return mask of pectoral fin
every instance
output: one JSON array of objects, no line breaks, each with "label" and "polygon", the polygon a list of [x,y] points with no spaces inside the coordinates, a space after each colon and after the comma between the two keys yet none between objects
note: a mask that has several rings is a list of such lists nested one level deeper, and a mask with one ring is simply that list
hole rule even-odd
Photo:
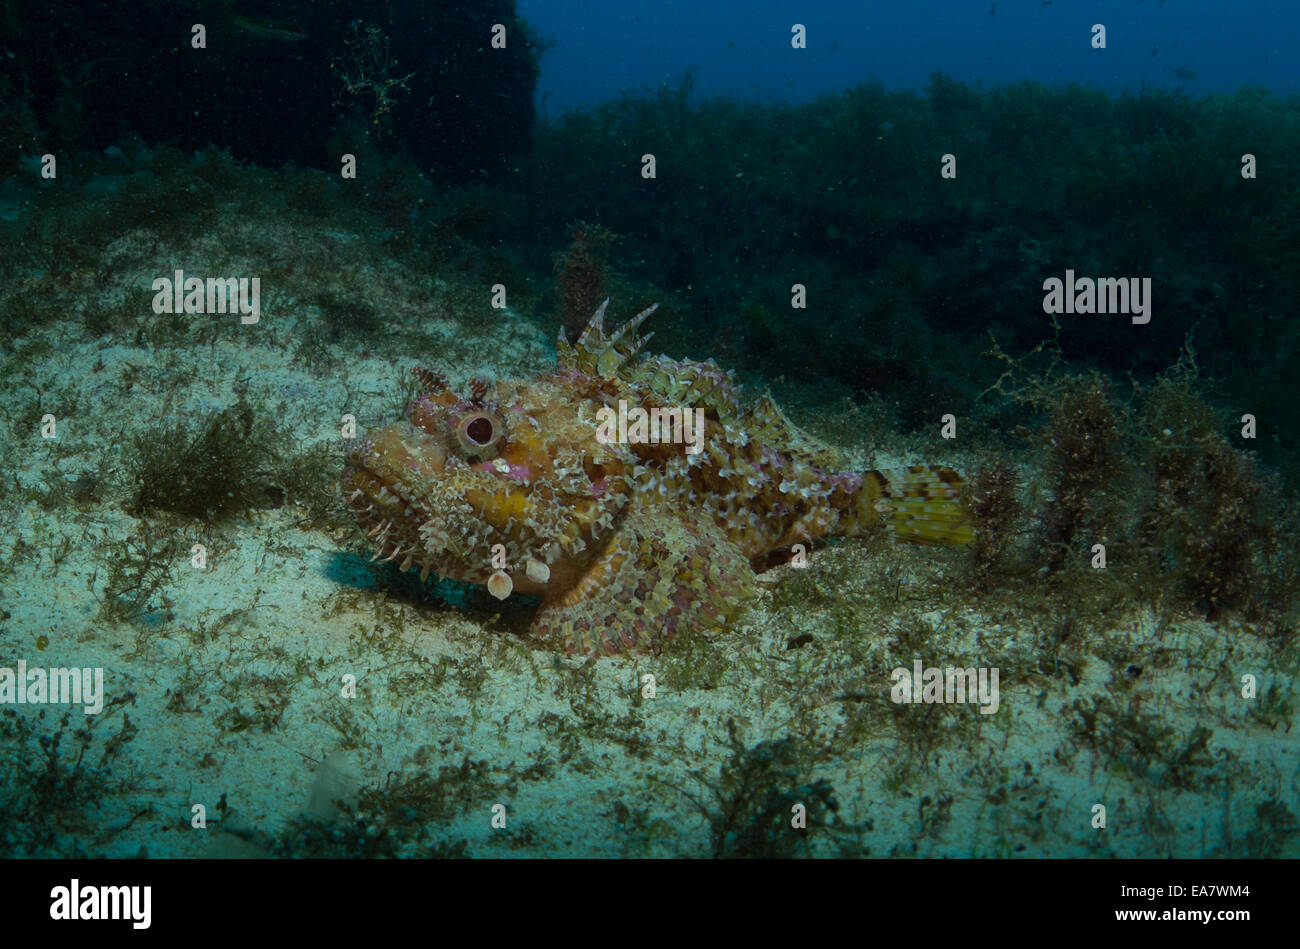
[{"label": "pectoral fin", "polygon": [[651,652],[685,628],[702,629],[719,626],[736,613],[753,589],[753,570],[739,549],[711,522],[688,524],[672,516],[656,513],[629,515],[587,573],[571,588],[543,602],[534,620],[533,631],[540,638],[563,646],[568,654],[596,653]]}]

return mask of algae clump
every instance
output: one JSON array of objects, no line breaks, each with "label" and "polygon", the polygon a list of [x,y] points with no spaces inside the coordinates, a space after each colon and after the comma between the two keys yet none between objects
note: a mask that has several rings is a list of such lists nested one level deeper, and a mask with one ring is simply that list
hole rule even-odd
[{"label": "algae clump", "polygon": [[136,487],[129,510],[136,515],[152,511],[166,511],[211,522],[245,511],[266,499],[265,485],[258,473],[272,456],[274,431],[264,423],[259,422],[247,402],[242,399],[233,406],[209,416],[196,424],[182,421],[160,431],[149,431],[136,435],[129,461]]}]

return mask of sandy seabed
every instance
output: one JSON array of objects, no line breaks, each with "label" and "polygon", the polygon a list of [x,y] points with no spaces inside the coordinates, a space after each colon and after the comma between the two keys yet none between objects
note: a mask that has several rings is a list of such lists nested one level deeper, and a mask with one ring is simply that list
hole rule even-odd
[{"label": "sandy seabed", "polygon": [[[468,314],[444,285],[360,245],[360,236],[285,220],[239,218],[171,247],[144,230],[125,232],[104,252],[112,276],[71,273],[71,293],[82,308],[21,338],[1,375],[5,530],[0,552],[0,665],[103,668],[107,708],[89,717],[79,707],[14,705],[1,709],[0,850],[18,855],[279,856],[432,855],[515,856],[836,855],[907,856],[1297,856],[1298,768],[1288,667],[1262,628],[1114,597],[1114,609],[970,588],[961,551],[902,548],[885,540],[840,542],[813,553],[806,570],[784,565],[761,576],[759,599],[730,629],[675,642],[662,656],[574,660],[529,643],[527,606],[506,608],[464,590],[422,592],[367,564],[363,542],[345,522],[313,521],[291,497],[211,527],[173,517],[132,515],[128,451],[136,436],[246,400],[293,436],[285,452],[337,441],[344,412],[366,428],[392,419],[407,368],[435,362],[456,385],[481,372],[513,377],[546,371],[555,357],[546,333],[505,309]],[[268,272],[267,246],[284,262],[329,257],[412,342],[409,356],[347,338],[308,345],[320,314]],[[263,274],[263,314],[254,326],[230,316],[196,316],[161,344],[149,284],[181,267],[188,273]],[[925,665],[998,667],[1001,699],[994,715],[971,705],[898,705],[889,701],[890,670]],[[104,607],[114,557],[164,541],[175,550],[155,593],[126,618]],[[138,301],[138,333],[86,334],[78,317],[118,300]],[[899,445],[841,445],[862,464],[963,463],[963,454],[925,459]],[[818,431],[851,431],[834,415],[788,405],[794,417]],[[12,293],[42,293],[49,275],[34,274]],[[1242,698],[1242,676],[1256,676],[1258,696]],[[41,437],[45,414],[55,415],[56,437]],[[204,568],[192,566],[193,544],[204,545]],[[790,826],[802,804],[808,826]]]}]

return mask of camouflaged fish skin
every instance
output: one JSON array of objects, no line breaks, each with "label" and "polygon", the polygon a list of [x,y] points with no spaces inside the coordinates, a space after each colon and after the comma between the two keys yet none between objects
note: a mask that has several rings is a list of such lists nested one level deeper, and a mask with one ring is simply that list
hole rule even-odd
[{"label": "camouflaged fish skin", "polygon": [[[575,345],[559,337],[557,370],[536,380],[471,383],[468,397],[453,393],[439,373],[416,369],[423,390],[402,420],[372,433],[349,450],[341,483],[344,496],[382,558],[409,569],[484,585],[501,599],[517,590],[542,596],[531,633],[571,653],[656,652],[679,631],[723,627],[753,593],[754,576],[773,552],[826,537],[860,535],[884,525],[901,539],[930,544],[966,544],[973,536],[958,499],[963,479],[949,468],[921,466],[890,472],[844,472],[835,453],[796,429],[767,395],[744,409],[738,405],[731,376],[714,365],[643,354],[637,330],[654,306],[607,335],[602,304]],[[703,410],[704,429],[693,447],[677,441],[611,441],[601,409],[616,411],[620,403],[649,410]]]}]

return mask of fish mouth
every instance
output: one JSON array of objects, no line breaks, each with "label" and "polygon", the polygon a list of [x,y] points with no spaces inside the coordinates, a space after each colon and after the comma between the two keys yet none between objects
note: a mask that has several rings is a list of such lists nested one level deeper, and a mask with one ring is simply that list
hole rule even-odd
[{"label": "fish mouth", "polygon": [[420,563],[421,553],[418,532],[419,519],[414,508],[405,499],[394,493],[370,471],[349,466],[345,468],[341,483],[345,502],[357,523],[376,548],[371,561],[388,562],[403,558],[399,566],[404,570]]},{"label": "fish mouth", "polygon": [[354,479],[358,482],[353,489],[344,489],[349,496],[358,488],[378,500],[389,501],[388,494],[398,495],[411,504],[418,500],[422,485],[426,485],[444,473],[448,450],[427,433],[404,421],[384,427],[346,450],[344,480]]},{"label": "fish mouth", "polygon": [[402,421],[379,430],[370,437],[348,449],[340,485],[345,504],[376,547],[372,560],[386,562],[401,559],[400,568],[422,567],[422,578],[433,568],[424,560],[419,528],[428,516],[420,497],[422,486],[442,475],[447,452],[425,433]]}]

